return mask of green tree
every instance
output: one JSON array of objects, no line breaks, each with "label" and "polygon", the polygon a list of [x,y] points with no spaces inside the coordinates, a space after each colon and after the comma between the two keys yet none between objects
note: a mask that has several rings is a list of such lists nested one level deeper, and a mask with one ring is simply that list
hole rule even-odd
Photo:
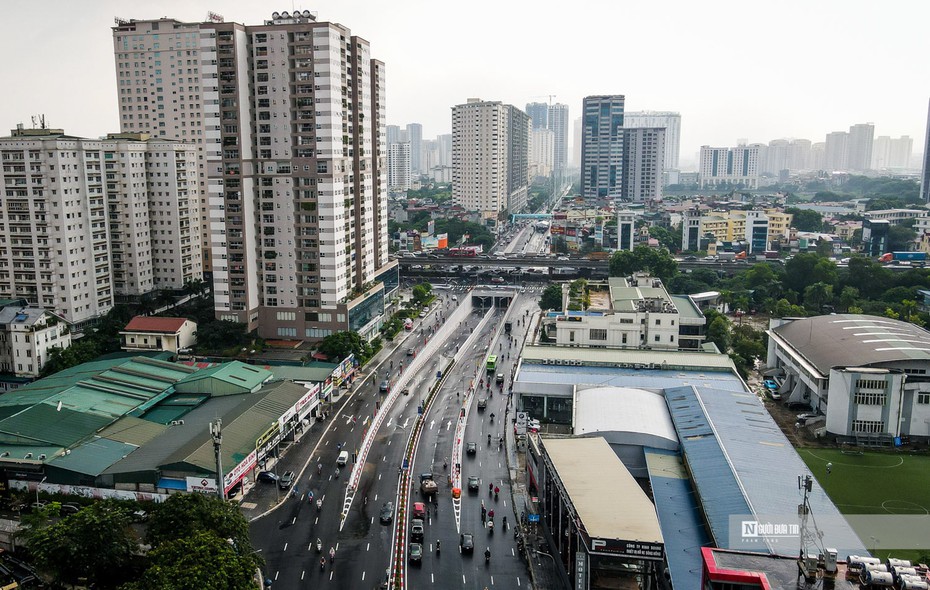
[{"label": "green tree", "polygon": [[777,317],[781,318],[786,317],[803,317],[807,315],[806,311],[803,307],[790,303],[787,299],[783,298],[777,301],[773,314]]},{"label": "green tree", "polygon": [[373,352],[371,345],[360,336],[357,332],[341,331],[330,335],[324,338],[318,345],[318,350],[329,358],[338,362],[352,354],[354,354],[359,363],[364,364],[372,356]]},{"label": "green tree", "polygon": [[415,303],[422,306],[429,299],[432,289],[432,285],[429,283],[421,283],[416,285],[412,289],[412,298]]},{"label": "green tree", "polygon": [[916,233],[914,229],[898,225],[894,225],[889,228],[888,235],[888,247],[890,251],[908,251],[916,238]]},{"label": "green tree", "polygon": [[821,313],[824,305],[831,301],[833,297],[833,286],[823,282],[818,282],[806,287],[804,294],[804,301],[817,312]]},{"label": "green tree", "polygon": [[802,294],[808,286],[818,282],[822,282],[832,285],[836,283],[837,275],[837,268],[834,262],[812,253],[802,253],[797,255],[785,264],[785,287]]},{"label": "green tree", "polygon": [[222,539],[231,539],[240,547],[249,547],[249,538],[248,523],[236,506],[222,501],[216,497],[203,494],[194,493],[190,494],[171,494],[165,502],[158,504],[154,507],[148,524],[146,539],[151,545],[156,546],[174,539],[192,536],[196,531],[203,530],[212,531]]},{"label": "green tree", "polygon": [[723,316],[718,316],[709,325],[706,338],[708,342],[715,344],[720,352],[727,353],[730,347],[731,342],[730,337],[729,321]]},{"label": "green tree", "polygon": [[562,288],[560,284],[551,284],[544,289],[539,301],[540,310],[557,310],[561,311],[562,307]]},{"label": "green tree", "polygon": [[73,584],[84,578],[91,581],[94,587],[105,588],[115,588],[128,578],[133,551],[137,550],[138,542],[131,528],[127,507],[114,501],[102,501],[82,509],[77,513],[47,526],[32,527],[25,532],[24,536],[36,565],[42,570],[49,572],[57,582]]},{"label": "green tree", "polygon": [[609,276],[628,276],[638,271],[645,271],[667,283],[678,271],[678,265],[666,249],[659,250],[650,248],[646,246],[638,246],[633,251],[623,250],[613,253],[609,263]]},{"label": "green tree", "polygon": [[892,273],[873,260],[862,256],[853,256],[850,260],[844,276],[844,284],[857,288],[864,299],[877,299],[892,281]]},{"label": "green tree", "polygon": [[839,300],[840,307],[848,313],[850,308],[853,307],[859,298],[859,290],[854,287],[846,286],[841,289]]},{"label": "green tree", "polygon": [[258,563],[250,545],[244,550],[238,550],[238,545],[230,542],[211,531],[191,530],[189,535],[168,540],[149,553],[149,566],[138,581],[128,586],[125,590],[162,590],[166,589],[181,590],[253,590],[257,588],[254,577]]},{"label": "green tree", "polygon": [[793,215],[792,226],[800,231],[813,232],[819,232],[823,230],[823,216],[817,211],[791,207],[787,207],[785,212]]},{"label": "green tree", "polygon": [[199,325],[196,333],[198,350],[205,351],[221,351],[246,344],[250,341],[245,324],[226,320],[215,320]]},{"label": "green tree", "polygon": [[676,233],[662,226],[653,225],[649,227],[649,236],[658,240],[661,247],[665,248],[671,252],[679,250],[681,243],[681,232]]}]

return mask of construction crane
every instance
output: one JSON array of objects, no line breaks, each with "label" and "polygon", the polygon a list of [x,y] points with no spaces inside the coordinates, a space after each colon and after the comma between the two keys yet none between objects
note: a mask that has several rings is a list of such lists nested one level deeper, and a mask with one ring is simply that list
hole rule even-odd
[{"label": "construction crane", "polygon": [[550,107],[552,104],[552,100],[558,96],[556,95],[548,94],[550,95],[538,95],[530,97],[533,99],[542,98],[548,98]]}]

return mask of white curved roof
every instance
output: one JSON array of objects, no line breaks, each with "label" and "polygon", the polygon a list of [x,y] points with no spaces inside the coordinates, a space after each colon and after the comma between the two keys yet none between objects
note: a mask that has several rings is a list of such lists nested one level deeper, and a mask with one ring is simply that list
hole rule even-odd
[{"label": "white curved roof", "polygon": [[641,389],[622,387],[598,387],[576,391],[574,435],[581,435],[608,432],[629,433],[637,436],[633,438],[652,437],[659,439],[654,446],[678,448],[678,439],[663,395]]}]

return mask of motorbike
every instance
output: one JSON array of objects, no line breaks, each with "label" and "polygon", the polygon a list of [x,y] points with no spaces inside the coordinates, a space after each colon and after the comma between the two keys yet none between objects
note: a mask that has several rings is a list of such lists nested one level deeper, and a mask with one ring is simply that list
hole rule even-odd
[{"label": "motorbike", "polygon": [[494,529],[494,524],[493,520],[489,520],[488,523],[489,534],[493,535]]},{"label": "motorbike", "polygon": [[319,555],[322,551],[322,543],[320,539],[317,539],[316,544],[316,550]]},{"label": "motorbike", "polygon": [[325,557],[321,557],[320,564],[320,570],[321,572],[325,570],[325,568],[326,562]]},{"label": "motorbike", "polygon": [[436,545],[436,552],[437,556],[440,555],[440,548],[441,550],[440,542],[441,541],[437,540]]},{"label": "motorbike", "polygon": [[485,554],[486,564],[489,563],[491,555],[489,548],[485,551]]},{"label": "motorbike", "polygon": [[318,512],[320,512],[322,504],[322,499],[318,499],[316,502],[316,507]]},{"label": "motorbike", "polygon": [[495,414],[491,413],[490,416],[490,422],[493,424],[495,416]]}]

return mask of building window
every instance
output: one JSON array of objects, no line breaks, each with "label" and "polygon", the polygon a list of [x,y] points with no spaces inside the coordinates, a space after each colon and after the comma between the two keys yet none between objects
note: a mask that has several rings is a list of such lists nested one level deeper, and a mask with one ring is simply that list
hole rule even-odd
[{"label": "building window", "polygon": [[657,333],[654,337],[655,342],[659,342],[660,340],[660,335],[658,334]]},{"label": "building window", "polygon": [[569,331],[569,340],[570,342],[574,342],[575,340],[575,332],[576,331],[573,330]]},{"label": "building window", "polygon": [[628,334],[624,333],[622,335],[622,344],[627,344],[627,335]]},{"label": "building window", "polygon": [[886,395],[883,393],[872,393],[856,392],[854,402],[860,405],[884,405],[886,400]]},{"label": "building window", "polygon": [[857,379],[856,384],[856,389],[870,389],[885,390],[885,380],[865,379]]},{"label": "building window", "polygon": [[930,404],[930,392],[918,392],[917,397],[917,404]]},{"label": "building window", "polygon": [[853,433],[881,433],[885,430],[883,421],[854,420],[852,426]]},{"label": "building window", "polygon": [[590,329],[589,334],[589,340],[606,341],[607,339],[607,329]]},{"label": "building window", "polygon": [[661,324],[661,319],[656,319],[655,321],[655,325],[658,326],[662,325]]}]

